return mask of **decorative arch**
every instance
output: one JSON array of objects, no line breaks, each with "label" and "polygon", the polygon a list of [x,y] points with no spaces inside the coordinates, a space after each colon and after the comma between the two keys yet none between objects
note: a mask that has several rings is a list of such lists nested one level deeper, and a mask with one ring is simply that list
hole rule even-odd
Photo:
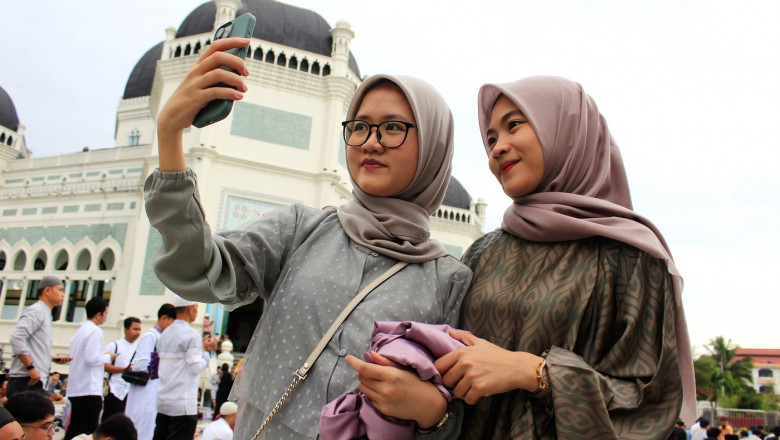
[{"label": "decorative arch", "polygon": [[68,251],[64,249],[60,249],[56,254],[53,261],[54,267],[53,265],[53,270],[62,271],[67,270],[69,263],[69,255]]},{"label": "decorative arch", "polygon": [[277,58],[276,64],[280,66],[286,66],[287,62],[287,60],[286,56],[282,51]]},{"label": "decorative arch", "polygon": [[40,249],[33,258],[33,271],[41,271],[46,270],[47,266],[48,256],[45,250]]},{"label": "decorative arch", "polygon": [[268,50],[266,54],[265,61],[265,62],[270,63],[274,63],[275,57],[274,51],[272,50]]},{"label": "decorative arch", "polygon": [[251,58],[262,61],[263,59],[263,52],[261,46],[257,46],[255,49],[254,53]]},{"label": "decorative arch", "polygon": [[184,56],[187,56],[191,54],[192,52],[192,48],[190,44],[188,43],[185,47],[184,52]]},{"label": "decorative arch", "polygon": [[329,76],[331,72],[331,69],[328,63],[323,67],[322,76]]},{"label": "decorative arch", "polygon": [[24,271],[26,267],[27,259],[27,251],[19,249],[15,254],[13,258],[13,264],[12,268],[16,271]]},{"label": "decorative arch", "polygon": [[76,254],[76,270],[80,270],[84,271],[89,270],[92,265],[92,255],[89,249],[83,248]]},{"label": "decorative arch", "polygon": [[307,59],[305,58],[304,57],[300,64],[300,71],[307,72],[309,71],[309,63]]},{"label": "decorative arch", "polygon": [[312,64],[311,69],[311,73],[317,75],[321,74],[320,73],[320,65],[318,61],[316,61]]},{"label": "decorative arch", "polygon": [[297,69],[298,65],[298,61],[296,56],[294,54],[290,59],[288,65],[289,68],[292,69]]},{"label": "decorative arch", "polygon": [[5,251],[4,250],[0,250],[0,271],[4,270],[7,260],[7,255]]}]

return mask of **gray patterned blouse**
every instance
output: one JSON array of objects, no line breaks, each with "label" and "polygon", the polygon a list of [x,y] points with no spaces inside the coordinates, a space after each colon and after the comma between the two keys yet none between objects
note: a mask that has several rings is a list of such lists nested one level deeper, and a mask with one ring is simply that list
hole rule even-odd
[{"label": "gray patterned blouse", "polygon": [[[235,438],[250,439],[293,378],[294,374],[341,310],[360,289],[393,265],[397,261],[357,245],[345,234],[334,210],[321,210],[295,205],[267,213],[262,219],[242,230],[224,231],[213,236],[201,210],[195,175],[190,169],[177,173],[163,173],[157,170],[148,178],[145,186],[146,208],[151,223],[163,235],[163,244],[154,268],[161,281],[173,291],[188,299],[204,302],[219,302],[235,307],[252,302],[260,295],[268,303],[250,342],[245,366],[233,388],[232,396],[238,399],[240,408]],[[323,406],[336,397],[357,388],[357,375],[343,360],[348,353],[359,357],[368,349],[374,322],[382,320],[409,320],[457,325],[459,305],[471,279],[471,271],[453,257],[449,256],[420,264],[411,264],[380,285],[357,307],[335,335],[304,381],[295,391],[261,438],[266,439],[312,439],[317,437],[318,419]]]},{"label": "gray patterned blouse", "polygon": [[483,399],[474,406],[466,406],[461,439],[667,439],[678,416],[682,400],[681,381],[678,369],[671,281],[663,262],[626,244],[599,237],[556,243],[530,242],[496,230],[473,244],[462,260],[474,271],[474,279],[462,306],[461,327],[508,350],[529,352],[540,355],[548,349],[547,363],[553,392],[546,399],[535,399],[522,389]]}]

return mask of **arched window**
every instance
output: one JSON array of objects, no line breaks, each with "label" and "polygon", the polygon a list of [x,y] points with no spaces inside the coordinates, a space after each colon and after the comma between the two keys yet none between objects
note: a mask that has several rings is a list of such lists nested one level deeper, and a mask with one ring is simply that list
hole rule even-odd
[{"label": "arched window", "polygon": [[197,42],[195,46],[194,47],[194,52],[192,53],[198,54],[200,52],[201,46],[200,42]]},{"label": "arched window", "polygon": [[266,54],[265,61],[268,63],[274,63],[275,55],[273,51],[274,50],[269,50]]},{"label": "arched window", "polygon": [[262,60],[263,58],[263,52],[261,46],[257,46],[254,53],[252,57],[253,58],[257,60]]},{"label": "arched window", "polygon": [[83,249],[78,255],[76,263],[76,269],[85,271],[90,269],[91,261],[91,254],[87,249]]},{"label": "arched window", "polygon": [[23,251],[19,251],[14,259],[14,270],[17,271],[22,271],[25,269],[26,261],[26,253]]},{"label": "arched window", "polygon": [[249,47],[248,45],[247,50],[246,58],[250,58],[251,60],[252,54],[252,49],[250,45]]},{"label": "arched window", "polygon": [[281,54],[277,57],[277,61],[276,64],[280,66],[286,66],[286,61],[287,63],[286,56],[284,53],[279,53]]},{"label": "arched window", "polygon": [[113,250],[109,248],[107,249],[101,254],[99,262],[100,270],[113,270],[115,262],[115,256]]},{"label": "arched window", "polygon": [[773,377],[773,372],[771,369],[761,368],[763,369],[759,369],[758,374],[759,377],[765,377],[769,378]]},{"label": "arched window", "polygon": [[190,55],[191,53],[191,46],[189,43],[185,46],[184,55],[185,56]]},{"label": "arched window", "polygon": [[309,71],[309,63],[307,59],[305,58],[301,61],[300,66],[300,71],[307,72]]},{"label": "arched window", "polygon": [[0,133],[0,143],[4,143],[5,141],[6,136],[5,133]]},{"label": "arched window", "polygon": [[298,63],[297,59],[295,55],[293,55],[290,59],[288,66],[289,68],[293,69],[297,69],[298,65]]},{"label": "arched window", "polygon": [[6,262],[7,259],[6,254],[4,251],[0,251],[0,270],[2,270],[5,268]]},{"label": "arched window", "polygon": [[13,136],[11,136],[9,135],[7,140],[6,143],[7,145],[12,146],[13,144]]},{"label": "arched window", "polygon": [[180,57],[181,55],[181,46],[177,46],[177,47],[174,53],[174,58],[176,57]]},{"label": "arched window", "polygon": [[316,60],[312,65],[311,69],[311,73],[317,75],[321,74],[320,73],[320,66],[318,62]]},{"label": "arched window", "polygon": [[55,258],[55,267],[54,265],[55,270],[67,270],[69,260],[69,256],[67,252],[63,249],[58,252]]},{"label": "arched window", "polygon": [[322,76],[329,76],[331,72],[331,69],[328,63],[323,67]]},{"label": "arched window", "polygon": [[34,271],[41,271],[46,269],[47,257],[46,251],[40,250],[34,259],[33,268]]}]

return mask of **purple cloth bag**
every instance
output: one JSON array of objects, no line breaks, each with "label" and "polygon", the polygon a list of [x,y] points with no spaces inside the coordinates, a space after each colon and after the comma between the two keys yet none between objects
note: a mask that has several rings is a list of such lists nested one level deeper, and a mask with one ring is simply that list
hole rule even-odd
[{"label": "purple cloth bag", "polygon": [[[397,363],[414,369],[420,378],[433,382],[448,401],[452,399],[450,391],[444,386],[441,376],[434,366],[434,361],[440,357],[465,345],[449,336],[448,332],[452,327],[445,325],[438,325],[406,321],[381,321],[375,323],[370,350],[363,356],[367,362],[372,362],[370,351],[374,351]],[[415,422],[384,416],[372,407],[369,400],[361,392],[352,392],[341,395],[323,408],[319,424],[319,434],[325,440],[356,440],[360,439],[383,440],[401,440],[414,438]]]}]

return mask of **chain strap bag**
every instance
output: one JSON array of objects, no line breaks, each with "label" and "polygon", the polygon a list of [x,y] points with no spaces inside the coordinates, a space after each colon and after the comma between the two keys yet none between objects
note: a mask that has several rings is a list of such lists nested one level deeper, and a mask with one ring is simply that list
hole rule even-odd
[{"label": "chain strap bag", "polygon": [[294,377],[291,383],[268,415],[265,420],[252,438],[252,440],[257,440],[262,432],[266,429],[272,419],[278,412],[287,400],[295,388],[306,378],[307,374],[328,343],[340,326],[359,303],[374,289],[386,280],[406,266],[408,262],[399,262],[375,279],[363,289],[350,301],[336,318],[329,328],[300,368],[294,372]]}]

